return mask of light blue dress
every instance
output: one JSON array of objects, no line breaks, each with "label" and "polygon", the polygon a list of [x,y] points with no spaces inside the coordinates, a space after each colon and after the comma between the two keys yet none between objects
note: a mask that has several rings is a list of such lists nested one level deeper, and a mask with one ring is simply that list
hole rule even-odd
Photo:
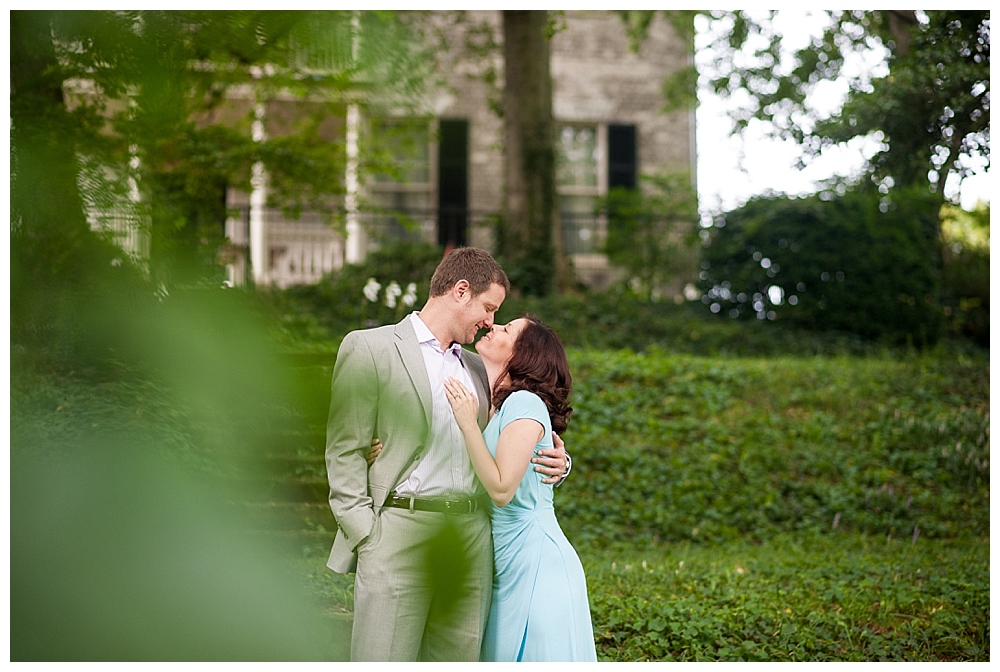
[{"label": "light blue dress", "polygon": [[[543,476],[529,466],[513,498],[505,507],[492,506],[491,513],[494,554],[494,576],[492,601],[480,657],[481,661],[596,661],[596,651],[583,567],[576,553],[558,524],[553,507],[553,485],[540,483]],[[509,423],[522,418],[533,418],[544,426],[544,434],[534,450],[552,448],[551,425],[547,409],[540,397],[524,390],[512,393],[494,415],[484,432],[485,441],[494,458],[500,434]]]}]

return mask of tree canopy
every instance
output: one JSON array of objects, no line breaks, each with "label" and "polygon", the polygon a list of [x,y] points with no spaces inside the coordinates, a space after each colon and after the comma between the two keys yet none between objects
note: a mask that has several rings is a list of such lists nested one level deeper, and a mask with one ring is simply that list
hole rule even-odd
[{"label": "tree canopy", "polygon": [[[788,49],[789,37],[779,31],[776,12],[705,12],[709,34],[713,36],[708,64],[700,74],[710,90],[735,104],[733,132],[742,133],[755,120],[763,122],[775,137],[794,140],[803,148],[803,161],[809,161],[830,146],[867,136],[880,143],[865,172],[885,192],[897,185],[925,184],[943,198],[945,183],[952,174],[961,181],[980,161],[989,166],[989,56],[990,24],[988,11],[839,10],[826,12],[827,27],[801,48]],[[822,84],[845,78],[849,89],[841,109],[829,115],[812,107],[810,96]],[[687,106],[694,103],[694,66],[686,73],[678,73],[664,85],[668,106]],[[624,17],[635,39],[642,39],[653,13],[630,12]],[[883,52],[885,67],[874,72],[855,68],[859,56],[872,51]]]},{"label": "tree canopy", "polygon": [[[301,208],[325,203],[343,189],[343,152],[330,150],[343,142],[342,134],[319,128],[325,119],[341,117],[349,100],[373,106],[412,105],[433,73],[428,49],[401,15],[390,12],[273,11],[182,11],[19,11],[11,12],[12,236],[22,243],[36,242],[53,269],[70,256],[71,240],[89,237],[87,218],[109,213],[125,200],[138,203],[152,234],[153,259],[170,262],[213,255],[221,237],[220,222],[225,216],[221,195],[226,185],[249,190],[253,164],[262,163],[269,173],[272,194],[284,205]],[[254,138],[251,132],[257,105],[278,99],[304,102],[297,109],[298,120],[285,132]]]},{"label": "tree canopy", "polygon": [[[909,187],[884,198],[874,190],[854,191],[832,200],[816,195],[807,198],[759,197],[726,214],[711,230],[711,244],[703,249],[701,279],[705,294],[703,300],[712,311],[734,318],[779,319],[787,323],[812,329],[851,332],[867,338],[922,346],[933,344],[939,336],[942,322],[940,256],[936,233],[936,210],[926,202],[937,200],[925,189]],[[880,207],[887,199],[889,207]]]}]

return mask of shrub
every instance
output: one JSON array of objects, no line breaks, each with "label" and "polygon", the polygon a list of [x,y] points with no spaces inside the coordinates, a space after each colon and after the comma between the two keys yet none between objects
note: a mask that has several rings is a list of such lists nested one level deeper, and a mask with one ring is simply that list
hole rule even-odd
[{"label": "shrub", "polygon": [[968,337],[981,346],[989,347],[989,297],[990,281],[989,226],[989,206],[980,205],[975,211],[967,212],[953,206],[943,208],[942,245],[944,260],[944,270],[943,274],[945,314],[948,318],[950,331],[956,335]]},{"label": "shrub", "polygon": [[876,535],[947,537],[962,534],[989,534],[989,437],[987,368],[982,360],[954,362],[827,359],[720,360],[670,356],[652,351],[641,354],[571,350],[574,416],[565,437],[574,461],[573,475],[557,492],[557,511],[577,542],[599,545],[629,540],[638,543],[690,540],[700,542],[766,538],[782,532],[850,530]]},{"label": "shrub", "polygon": [[937,239],[936,210],[928,195],[905,189],[891,198],[868,192],[851,192],[829,201],[820,196],[798,199],[777,197],[755,199],[717,221],[703,255],[703,286],[714,311],[737,317],[780,320],[818,330],[834,330],[855,333],[865,338],[923,346],[937,342],[941,326],[940,285],[940,255]]},{"label": "shrub", "polygon": [[[314,349],[318,347],[335,350],[344,334],[352,330],[396,322],[412,309],[419,309],[428,296],[430,279],[444,252],[439,246],[409,241],[396,241],[370,252],[363,263],[345,265],[313,285],[294,286],[286,290],[272,290],[261,295],[264,303],[270,307],[273,319],[280,327],[280,339],[288,346],[298,349]],[[370,299],[364,292],[372,278],[380,285]],[[388,301],[386,290],[394,281],[401,292]],[[412,305],[403,300],[411,282],[415,296]]]},{"label": "shrub", "polygon": [[660,288],[679,277],[690,277],[696,262],[697,251],[693,244],[698,240],[694,231],[698,217],[696,196],[688,174],[643,175],[643,181],[649,186],[645,189],[628,189],[620,187],[611,190],[598,206],[608,219],[608,232],[604,250],[611,262],[626,270],[628,283],[647,298],[654,296]]},{"label": "shrub", "polygon": [[509,297],[498,312],[497,319],[504,323],[526,312],[533,313],[556,330],[567,347],[642,351],[652,348],[670,352],[714,356],[719,355],[762,356],[780,354],[828,355],[833,354],[858,354],[882,351],[855,334],[840,332],[811,332],[782,323],[736,320],[711,314],[702,303],[686,302],[679,305],[671,301],[650,301],[625,288],[615,288],[605,292],[585,292],[580,294],[542,297]]}]

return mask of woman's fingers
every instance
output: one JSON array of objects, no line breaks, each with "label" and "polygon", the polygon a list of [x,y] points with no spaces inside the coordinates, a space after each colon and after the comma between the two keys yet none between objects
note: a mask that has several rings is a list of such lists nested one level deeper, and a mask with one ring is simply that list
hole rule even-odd
[{"label": "woman's fingers", "polygon": [[445,380],[445,386],[456,391],[456,392],[463,391],[467,391],[464,385],[459,381],[452,377],[450,377]]},{"label": "woman's fingers", "polygon": [[447,398],[455,413],[470,414],[473,416],[478,408],[478,398],[474,395],[460,382],[453,378],[449,377],[444,382]]},{"label": "woman's fingers", "polygon": [[470,399],[470,394],[463,384],[462,384],[453,378],[447,378],[444,383],[447,395],[450,401],[456,402]]},{"label": "woman's fingers", "polygon": [[366,460],[369,466],[371,466],[382,450],[383,446],[378,438],[373,438],[369,450]]}]

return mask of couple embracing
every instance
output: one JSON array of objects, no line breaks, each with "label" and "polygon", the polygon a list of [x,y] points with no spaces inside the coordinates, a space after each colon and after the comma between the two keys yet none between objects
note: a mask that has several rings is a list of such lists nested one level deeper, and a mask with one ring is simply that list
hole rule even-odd
[{"label": "couple embracing", "polygon": [[[458,248],[446,255],[433,274],[427,304],[397,324],[348,334],[342,343],[333,372],[326,452],[331,506],[339,527],[327,565],[337,573],[355,572],[352,661],[595,661],[596,655],[583,567],[556,521],[552,488],[568,474],[569,460],[559,436],[569,420],[571,379],[563,346],[554,331],[529,315],[498,326],[493,318],[511,288],[505,272],[489,254],[476,248]],[[428,580],[427,563],[434,545],[447,528],[469,565],[459,584],[446,590]],[[463,349],[484,328],[488,330],[476,345],[477,355]]]}]

